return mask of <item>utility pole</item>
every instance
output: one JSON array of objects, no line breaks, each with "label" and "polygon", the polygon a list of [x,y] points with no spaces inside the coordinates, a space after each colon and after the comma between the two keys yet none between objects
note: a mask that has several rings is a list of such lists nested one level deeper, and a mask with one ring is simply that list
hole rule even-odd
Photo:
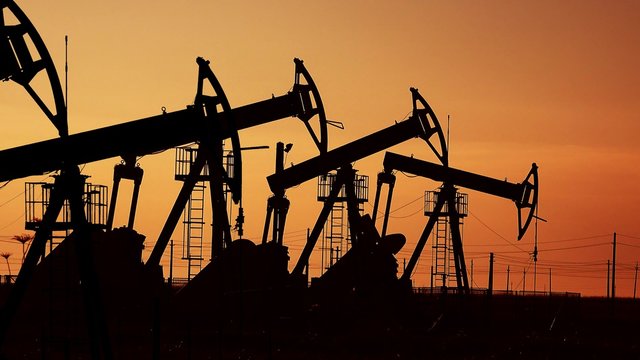
[{"label": "utility pole", "polygon": [[507,294],[509,293],[509,289],[510,275],[510,267],[508,264],[507,269],[506,286],[506,290]]},{"label": "utility pole", "polygon": [[609,298],[610,296],[610,260],[607,260],[607,284],[606,297]]},{"label": "utility pole", "polygon": [[473,287],[474,279],[473,281],[474,275],[474,262],[472,258],[471,260],[471,278],[470,276],[471,284],[471,288],[473,288]]},{"label": "utility pole", "polygon": [[433,284],[434,276],[433,269],[433,265],[431,266],[430,277],[430,285],[431,293],[433,293]]},{"label": "utility pole", "polygon": [[535,296],[536,293],[537,287],[537,271],[538,249],[538,220],[540,220],[544,222],[548,222],[545,219],[538,217],[538,211],[539,207],[536,207],[534,218],[535,218],[534,247],[533,254],[532,252],[534,264],[533,292]]},{"label": "utility pole", "polygon": [[533,287],[533,291],[534,295],[536,294],[537,276],[537,255],[535,259],[534,257],[534,270]]},{"label": "utility pole", "polygon": [[489,272],[488,289],[488,295],[490,296],[492,295],[493,287],[493,269],[494,257],[494,253],[492,252],[491,251],[490,256]]},{"label": "utility pole", "polygon": [[616,266],[616,232],[614,232],[613,235],[613,259],[611,277],[612,277],[611,284],[611,298],[615,300],[615,294]]},{"label": "utility pole", "polygon": [[634,281],[634,286],[633,297],[635,300],[636,296],[637,281],[638,275],[638,262],[636,262],[635,270]]}]

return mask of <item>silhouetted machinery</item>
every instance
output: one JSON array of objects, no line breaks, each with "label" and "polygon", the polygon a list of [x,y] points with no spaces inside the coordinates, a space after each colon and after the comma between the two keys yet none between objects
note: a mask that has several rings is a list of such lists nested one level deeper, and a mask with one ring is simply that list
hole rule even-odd
[{"label": "silhouetted machinery", "polygon": [[[388,215],[395,181],[394,169],[444,182],[432,212],[439,214],[446,204],[451,223],[456,225],[455,186],[461,186],[513,200],[519,211],[519,239],[523,236],[532,219],[537,203],[538,178],[535,164],[523,183],[515,184],[449,168],[447,144],[436,115],[417,89],[411,88],[413,111],[408,119],[332,150],[328,150],[327,120],[317,87],[301,60],[296,58],[293,90],[283,95],[233,109],[206,59],[197,58],[198,70],[197,88],[194,104],[183,109],[116,125],[69,135],[65,100],[60,82],[49,53],[33,25],[13,0],[1,0],[0,5],[0,79],[22,85],[57,129],[60,137],[0,151],[0,182],[57,171],[53,183],[41,185],[47,190],[41,220],[31,215],[27,221],[36,233],[17,278],[0,314],[0,346],[6,342],[13,320],[27,291],[48,286],[50,309],[61,307],[75,319],[79,317],[76,307],[82,307],[85,313],[83,323],[88,329],[86,336],[92,358],[114,358],[111,338],[114,322],[121,320],[138,329],[136,341],[153,337],[154,358],[159,350],[158,286],[162,284],[160,261],[192,192],[198,182],[208,181],[212,205],[211,262],[175,298],[184,303],[187,313],[195,307],[215,309],[222,318],[238,310],[245,316],[254,316],[249,310],[281,306],[272,296],[276,290],[285,288],[306,289],[309,259],[335,202],[346,200],[351,239],[351,248],[311,285],[322,294],[359,294],[380,296],[406,287],[437,216],[431,217],[402,276],[398,280],[396,255],[407,241],[403,234],[387,234]],[[285,169],[283,155],[288,149],[282,142],[276,146],[276,172],[266,178],[273,195],[269,199],[261,244],[244,239],[233,240],[226,205],[226,193],[238,205],[242,197],[242,151],[238,131],[288,117],[301,119],[319,152],[318,156]],[[138,157],[190,143],[198,144],[179,179],[183,184],[146,264],[142,260],[143,236],[133,230],[143,170],[136,164]],[[284,230],[290,203],[285,194],[287,189],[332,172],[322,209],[292,272],[288,271],[288,250],[284,243]],[[361,214],[353,162],[417,137],[424,140],[441,164],[429,163],[391,153],[385,154],[384,172],[379,175],[373,217]],[[87,204],[87,176],[81,173],[79,165],[121,156],[123,162],[115,166],[111,202],[105,223],[96,224]],[[127,226],[112,230],[119,185],[122,178],[135,181]],[[64,230],[73,230],[58,247],[45,256],[45,245],[59,225],[57,219],[67,208],[70,215]],[[49,108],[31,85],[32,80],[41,73],[47,75],[53,96],[53,107]],[[468,286],[459,234],[454,234],[455,262],[459,288],[467,290]],[[374,226],[382,184],[390,185],[381,234]],[[64,302],[53,304],[53,288],[65,287],[84,300],[80,303]],[[233,172],[225,170],[224,142],[230,139]],[[131,281],[126,289],[116,279],[126,276]],[[118,267],[109,266],[107,259],[119,256]],[[26,317],[28,322],[43,318],[35,312]],[[185,318],[187,335],[191,337],[190,318]],[[150,317],[133,324],[142,311]],[[49,332],[53,327],[53,315],[49,313]],[[106,197],[106,187],[100,187],[100,197]],[[237,227],[242,228],[243,217],[239,216]],[[38,292],[31,297],[42,302]],[[211,293],[218,303],[211,304]]]},{"label": "silhouetted machinery", "polygon": [[[43,254],[44,246],[65,203],[69,204],[71,216],[70,223],[74,233],[80,266],[80,282],[85,289],[90,316],[89,323],[95,327],[92,339],[105,339],[104,326],[104,315],[100,310],[100,289],[92,258],[88,243],[96,230],[87,220],[82,199],[86,177],[80,173],[78,165],[120,156],[125,162],[115,168],[112,201],[106,228],[112,228],[114,207],[120,179],[133,179],[135,185],[128,226],[133,227],[138,191],[143,172],[135,167],[135,161],[138,157],[177,146],[195,142],[199,144],[198,153],[145,267],[156,273],[162,255],[195,183],[204,175],[210,183],[213,211],[212,258],[219,256],[223,248],[231,243],[230,227],[224,200],[223,187],[227,186],[236,205],[241,200],[242,162],[238,131],[288,117],[298,117],[304,123],[320,153],[327,152],[327,123],[322,102],[317,88],[301,59],[295,59],[295,82],[292,90],[284,95],[232,109],[220,84],[209,67],[208,61],[198,57],[198,85],[194,104],[185,109],[108,127],[81,133],[69,135],[66,116],[66,107],[60,82],[46,47],[28,18],[13,1],[3,1],[0,16],[0,75],[2,80],[12,80],[24,87],[59,131],[60,138],[40,142],[0,151],[0,182],[59,170],[51,187],[45,213],[37,227],[35,236],[11,293],[3,308],[0,338],[2,342],[13,316]],[[41,70],[47,73],[55,100],[55,113],[47,107],[29,83]],[[231,138],[234,171],[232,179],[223,169],[223,140]],[[5,21],[5,11],[12,14],[16,23],[8,25]],[[34,54],[26,44],[30,41],[35,44],[38,53]],[[204,94],[207,81],[213,95]],[[96,348],[109,348],[104,344],[95,344]]]},{"label": "silhouetted machinery", "polygon": [[[399,171],[435,180],[443,183],[438,193],[432,213],[405,269],[400,280],[409,282],[419,258],[439,216],[445,210],[450,222],[457,286],[460,291],[468,292],[469,286],[459,227],[459,198],[456,187],[463,187],[511,200],[515,203],[518,213],[518,241],[522,238],[535,215],[538,199],[538,178],[537,167],[535,162],[522,183],[515,184],[464,171],[393,153],[387,152],[384,159],[384,172],[379,174],[379,179],[376,194],[376,201],[374,205],[374,214],[379,204],[379,195],[382,184],[388,183],[391,189],[396,181],[392,171]],[[391,196],[389,196],[384,214],[384,224],[388,221]]]},{"label": "silhouetted machinery", "polygon": [[404,238],[399,234],[382,238],[378,233],[370,216],[361,216],[358,211],[359,207],[354,183],[356,174],[351,164],[356,161],[418,136],[425,141],[442,163],[447,164],[447,150],[442,129],[432,109],[416,89],[411,88],[413,107],[412,115],[407,119],[374,133],[308,160],[285,169],[281,167],[273,174],[267,177],[273,196],[269,203],[263,238],[263,243],[267,243],[271,214],[274,213],[273,235],[271,242],[281,245],[289,202],[284,198],[285,190],[333,170],[337,170],[322,209],[292,272],[291,276],[294,281],[305,280],[304,270],[335,202],[341,192],[345,193],[352,246],[350,250],[315,283],[327,288],[348,290],[353,289],[367,291],[377,288],[384,288],[396,279],[396,265],[394,256],[404,244]]},{"label": "silhouetted machinery", "polygon": [[[386,231],[395,178],[392,171],[397,170],[443,182],[433,213],[401,277],[399,286],[408,286],[415,266],[437,219],[445,205],[451,225],[453,241],[456,276],[459,288],[464,291],[469,290],[458,224],[460,216],[457,212],[456,185],[513,200],[518,210],[518,239],[522,238],[534,215],[537,204],[538,178],[535,163],[522,184],[514,184],[448,167],[448,153],[442,130],[432,110],[416,89],[411,88],[414,106],[413,114],[409,119],[286,169],[281,168],[267,179],[274,194],[269,202],[285,204],[282,209],[269,205],[263,238],[263,244],[267,241],[270,213],[274,211],[279,222],[274,221],[272,241],[281,244],[289,202],[283,197],[286,189],[333,170],[338,169],[330,191],[303,250],[291,274],[293,278],[301,278],[333,204],[341,192],[346,193],[348,218],[352,237],[352,249],[316,282],[320,286],[334,289],[372,291],[381,288],[387,290],[398,285],[396,276],[397,264],[393,256],[404,246],[405,238],[399,234],[386,235]],[[353,162],[407,140],[413,137],[422,137],[443,164],[430,163],[387,152],[384,161],[385,171],[379,174],[372,219],[369,215],[362,216],[358,213],[357,197],[355,187],[355,172],[351,166]],[[381,234],[374,227],[380,201],[381,188],[384,183],[389,185],[388,195]],[[436,142],[430,140],[436,135]]]}]

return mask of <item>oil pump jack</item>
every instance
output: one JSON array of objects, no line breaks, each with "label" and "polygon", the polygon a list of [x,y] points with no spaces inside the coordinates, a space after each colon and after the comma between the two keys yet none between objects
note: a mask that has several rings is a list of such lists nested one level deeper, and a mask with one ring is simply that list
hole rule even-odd
[{"label": "oil pump jack", "polygon": [[[6,181],[57,171],[46,210],[13,288],[2,310],[0,325],[0,344],[4,339],[13,317],[44,252],[44,247],[64,203],[68,201],[71,209],[72,237],[78,255],[80,278],[88,308],[91,339],[103,339],[103,344],[94,343],[93,351],[101,347],[108,349],[105,339],[105,318],[101,311],[100,296],[93,261],[90,255],[90,241],[97,229],[87,222],[83,207],[82,194],[85,178],[80,172],[79,165],[120,156],[125,160],[124,168],[115,168],[113,202],[116,198],[118,182],[121,178],[132,179],[137,183],[131,208],[128,227],[132,227],[135,214],[136,194],[143,174],[132,170],[137,157],[174,147],[195,142],[199,144],[198,155],[195,160],[151,254],[145,265],[151,273],[158,273],[160,260],[195,182],[200,178],[204,168],[208,166],[207,179],[211,185],[211,195],[214,209],[212,258],[217,257],[227,243],[231,242],[230,228],[223,200],[223,186],[229,186],[233,201],[237,204],[241,200],[242,162],[238,131],[288,117],[298,117],[304,123],[320,153],[327,152],[327,123],[322,102],[316,85],[301,60],[295,58],[295,76],[293,89],[286,94],[232,109],[222,88],[205,58],[197,58],[198,70],[198,83],[194,104],[176,112],[165,112],[155,116],[76,134],[68,134],[67,113],[61,85],[52,60],[44,43],[32,23],[13,0],[3,0],[0,4],[0,79],[13,81],[23,86],[58,130],[61,137],[0,151],[0,181]],[[31,80],[43,70],[48,77],[53,94],[55,109],[49,109],[40,96],[30,85]],[[222,142],[230,137],[234,161],[234,177],[230,178],[222,167]],[[6,24],[4,12],[13,14],[16,24]],[[214,95],[204,94],[207,81]],[[27,45],[28,40],[36,46],[36,54]],[[110,209],[110,229],[113,216]]]},{"label": "oil pump jack", "polygon": [[[288,168],[278,167],[275,173],[266,178],[274,196],[270,198],[262,242],[268,242],[269,227],[273,212],[273,238],[269,241],[281,245],[289,202],[284,198],[285,190],[333,170],[337,170],[336,176],[324,205],[291,274],[292,282],[306,282],[304,271],[308,264],[309,259],[339,193],[344,190],[347,200],[347,214],[351,236],[351,249],[322,277],[332,284],[340,283],[344,288],[367,287],[368,279],[380,280],[373,274],[382,272],[381,276],[389,277],[389,268],[379,269],[374,261],[368,263],[367,269],[331,270],[341,268],[346,263],[345,269],[360,263],[359,259],[383,258],[394,263],[393,253],[397,253],[404,244],[404,239],[399,233],[381,239],[369,215],[359,215],[354,186],[355,171],[351,164],[356,161],[416,137],[422,138],[443,164],[447,164],[447,150],[443,132],[435,114],[427,102],[415,88],[411,88],[413,107],[412,114],[408,119],[398,122],[391,126]],[[392,277],[395,277],[395,268],[392,268]],[[395,263],[389,266],[394,267]]]},{"label": "oil pump jack", "polygon": [[[522,239],[535,215],[538,199],[538,177],[537,166],[534,162],[530,171],[522,182],[515,184],[507,181],[503,181],[472,173],[389,152],[384,157],[384,172],[379,174],[374,210],[378,208],[380,188],[386,182],[392,190],[395,183],[395,177],[392,172],[397,171],[435,180],[443,183],[436,197],[434,208],[400,279],[402,282],[409,283],[413,272],[420,256],[439,216],[446,208],[446,214],[449,219],[457,284],[458,290],[465,293],[469,292],[469,286],[459,226],[459,221],[457,187],[463,187],[511,200],[515,203],[518,213],[518,240]],[[390,189],[383,223],[387,225],[392,192]]]}]

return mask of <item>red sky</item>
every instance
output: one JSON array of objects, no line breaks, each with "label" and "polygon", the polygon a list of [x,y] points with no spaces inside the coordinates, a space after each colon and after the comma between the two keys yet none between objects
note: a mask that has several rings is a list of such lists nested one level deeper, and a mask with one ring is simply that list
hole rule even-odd
[{"label": "red sky", "polygon": [[[612,233],[618,232],[618,295],[633,296],[633,268],[640,257],[639,192],[635,189],[640,179],[640,147],[635,137],[640,133],[640,70],[640,5],[634,1],[548,1],[514,2],[500,1],[306,2],[293,1],[257,2],[250,6],[236,2],[112,1],[99,3],[65,0],[54,3],[19,1],[45,40],[62,77],[64,66],[64,36],[69,34],[69,125],[71,134],[159,114],[163,105],[172,112],[192,103],[196,84],[196,56],[208,58],[234,108],[287,92],[293,83],[293,57],[303,58],[319,88],[329,119],[344,122],[345,130],[330,129],[329,147],[335,148],[404,119],[411,109],[410,87],[418,88],[445,126],[450,114],[450,163],[454,167],[513,182],[521,182],[534,161],[540,166],[540,216],[549,221],[539,224],[538,290],[548,287],[548,272],[551,267],[553,291],[576,291],[588,295],[605,295],[607,259],[611,259]],[[485,288],[489,252],[496,252],[496,286],[504,288],[506,267],[510,265],[512,286],[521,285],[523,268],[532,268],[533,229],[516,245],[516,208],[505,200],[469,191],[470,213],[463,226],[468,268],[473,258],[475,285]],[[243,146],[270,145],[270,149],[245,154],[246,236],[257,241],[263,225],[268,189],[264,178],[273,172],[274,145],[278,140],[295,144],[286,162],[298,163],[316,154],[301,123],[291,118],[240,133]],[[173,150],[139,160],[145,172],[136,227],[153,244],[180,187],[173,179]],[[0,117],[2,121],[2,149],[55,137],[56,132],[20,87],[12,83],[0,83]],[[399,174],[393,209],[412,203],[394,213],[389,230],[407,234],[410,249],[427,221],[420,213],[422,201],[411,202],[439,185],[426,179],[408,179]],[[13,272],[19,268],[20,247],[9,238],[23,231],[24,181],[41,181],[43,175],[13,181],[0,190],[0,250],[13,252]],[[315,180],[286,192],[293,204],[287,227],[293,260],[302,242],[300,234],[313,225],[319,206],[315,198]],[[111,186],[115,158],[85,165],[83,172],[92,176],[90,181]],[[436,160],[424,144],[415,139],[390,150],[430,161]],[[354,166],[373,181],[382,167],[383,152],[357,162]],[[431,260],[426,251],[415,279],[417,285],[428,285],[426,270]],[[124,206],[119,208],[120,226],[126,222]],[[532,290],[533,279],[527,274],[526,288]]]}]

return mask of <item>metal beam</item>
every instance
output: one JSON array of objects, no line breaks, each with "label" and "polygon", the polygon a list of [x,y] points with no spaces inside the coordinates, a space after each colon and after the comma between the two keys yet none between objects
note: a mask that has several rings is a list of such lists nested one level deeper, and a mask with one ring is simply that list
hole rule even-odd
[{"label": "metal beam", "polygon": [[266,177],[272,192],[276,193],[300,184],[317,176],[339,168],[415,137],[427,139],[437,131],[421,120],[418,116],[413,116],[408,119],[335,149]]},{"label": "metal beam", "polygon": [[383,164],[386,170],[396,170],[412,174],[453,185],[470,189],[519,202],[522,198],[525,191],[525,185],[511,183],[505,180],[499,180],[481,175],[476,174],[409,157],[390,152],[386,152]]},{"label": "metal beam", "polygon": [[[63,168],[63,164],[74,165],[89,163],[114,157],[131,155],[140,156],[197,141],[201,138],[206,128],[206,116],[194,107],[187,107],[186,109],[80,133],[0,151],[0,181],[4,181],[42,174]],[[293,117],[300,113],[300,94],[290,93],[274,98],[232,109],[232,116],[235,120],[237,130],[241,130],[287,117]],[[227,123],[227,117],[222,113],[217,116],[217,121],[214,125],[218,138],[225,139],[231,135],[232,130]]]}]

